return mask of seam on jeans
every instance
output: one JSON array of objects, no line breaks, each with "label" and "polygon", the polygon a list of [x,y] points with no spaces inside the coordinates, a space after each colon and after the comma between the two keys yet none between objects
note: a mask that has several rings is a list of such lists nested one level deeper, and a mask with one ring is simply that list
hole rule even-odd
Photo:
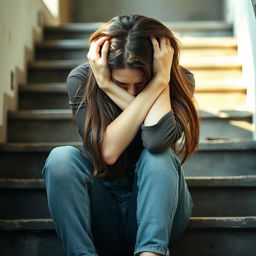
[{"label": "seam on jeans", "polygon": [[139,204],[139,199],[138,201],[139,195],[138,197],[139,193],[138,180],[139,180],[137,176],[137,180],[136,184],[138,193],[137,192],[136,202],[137,204],[136,217],[138,225],[139,226],[141,222],[140,218],[139,217],[139,209],[140,211]]},{"label": "seam on jeans", "polygon": [[[175,211],[174,213],[174,208],[178,209],[177,208],[178,204],[178,193],[179,195],[178,191],[179,185],[179,181],[180,177],[179,174],[177,174],[178,178],[178,182],[176,183],[175,198],[174,200],[176,201],[174,202],[173,206],[171,213],[171,223],[173,222]],[[176,207],[173,207],[175,206],[176,204]]]}]

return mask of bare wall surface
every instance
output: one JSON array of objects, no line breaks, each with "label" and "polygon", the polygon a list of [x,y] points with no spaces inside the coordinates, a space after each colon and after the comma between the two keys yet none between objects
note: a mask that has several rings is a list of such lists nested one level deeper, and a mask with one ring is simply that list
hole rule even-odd
[{"label": "bare wall surface", "polygon": [[38,25],[42,17],[46,23],[50,23],[51,18],[41,0],[0,0],[0,75],[1,79],[0,84],[0,143],[6,142],[7,118],[7,110],[17,110],[17,104],[18,84],[26,82],[26,68],[27,62],[33,59],[33,50],[34,42],[41,40],[41,32],[42,28]]},{"label": "bare wall surface", "polygon": [[100,0],[72,0],[71,9],[72,22],[104,22],[115,16],[130,14],[139,14],[158,19],[162,21],[169,21],[216,20],[222,20],[224,17],[224,0],[189,0],[191,1],[183,0],[160,0],[156,1],[150,0]]}]

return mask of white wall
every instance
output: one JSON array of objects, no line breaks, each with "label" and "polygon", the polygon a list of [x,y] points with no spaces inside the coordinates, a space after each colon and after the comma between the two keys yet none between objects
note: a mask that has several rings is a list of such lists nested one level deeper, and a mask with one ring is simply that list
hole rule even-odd
[{"label": "white wall", "polygon": [[256,32],[256,19],[251,0],[236,0],[232,3],[233,11],[234,29],[234,33],[237,38],[238,42],[238,53],[242,61],[243,81],[247,88],[247,108],[252,111],[253,115],[253,131],[253,139],[256,140]]},{"label": "white wall", "polygon": [[[41,0],[0,0],[0,78],[1,76],[0,85],[0,143],[6,142],[7,110],[17,110],[17,89],[19,84],[26,83],[26,66],[27,62],[33,59],[33,46],[35,41],[41,40],[42,33],[42,28],[38,23],[42,22],[48,24],[57,24],[58,20],[53,17]],[[13,85],[11,85],[11,73],[13,73]]]}]

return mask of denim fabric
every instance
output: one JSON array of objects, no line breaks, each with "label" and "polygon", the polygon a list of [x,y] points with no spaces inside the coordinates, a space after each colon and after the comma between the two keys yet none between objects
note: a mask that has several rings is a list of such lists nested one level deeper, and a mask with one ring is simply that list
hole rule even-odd
[{"label": "denim fabric", "polygon": [[172,149],[168,149],[162,153],[152,154],[147,149],[143,149],[134,169],[134,176],[126,176],[121,180],[110,181],[104,178],[94,177],[88,177],[92,172],[92,166],[79,149],[72,146],[60,146],[52,149],[46,160],[42,171],[45,181],[47,195],[48,207],[59,239],[66,255],[73,256],[91,256],[95,255],[106,256],[127,256],[138,255],[144,251],[154,252],[163,255],[171,255],[171,246],[184,232],[187,227],[193,207],[193,202],[185,181],[183,171],[178,158]]}]

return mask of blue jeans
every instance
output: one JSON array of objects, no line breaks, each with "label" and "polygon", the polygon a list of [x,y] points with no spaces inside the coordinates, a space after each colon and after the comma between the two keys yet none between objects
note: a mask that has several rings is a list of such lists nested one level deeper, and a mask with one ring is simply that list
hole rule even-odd
[{"label": "blue jeans", "polygon": [[80,150],[72,146],[59,146],[52,149],[46,160],[42,171],[45,181],[47,195],[48,207],[59,239],[67,256],[91,256],[95,255],[106,256],[128,256],[137,255],[144,251],[153,252],[163,255],[170,255],[172,243],[181,236],[187,227],[193,207],[193,202],[184,177],[183,171],[178,158],[171,148],[159,154],[153,154],[144,148],[134,170],[134,176],[126,176],[120,181],[110,181],[104,178],[94,177],[89,177],[92,172],[92,165]]}]

